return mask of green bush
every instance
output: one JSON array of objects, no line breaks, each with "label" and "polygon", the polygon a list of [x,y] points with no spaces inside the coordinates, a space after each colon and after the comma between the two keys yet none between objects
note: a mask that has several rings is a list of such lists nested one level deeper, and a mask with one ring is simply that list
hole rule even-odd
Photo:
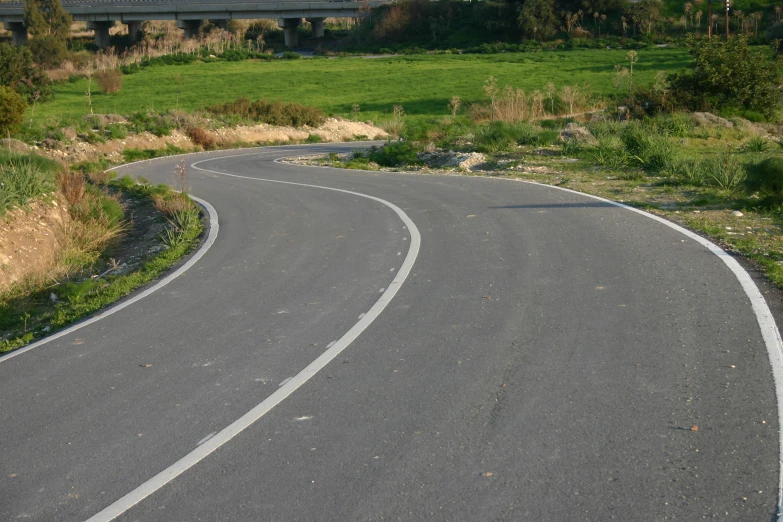
[{"label": "green bush", "polygon": [[69,57],[69,53],[65,40],[62,38],[50,35],[38,36],[28,41],[27,45],[32,53],[34,62],[44,67],[54,67],[58,66]]},{"label": "green bush", "polygon": [[767,202],[778,202],[783,201],[783,158],[771,157],[773,158],[767,158],[758,163],[752,164],[746,167],[746,173],[745,186],[749,192],[758,192],[767,198]]},{"label": "green bush", "polygon": [[38,101],[45,101],[52,98],[52,84],[45,72],[34,62],[32,53],[28,47],[24,46],[17,48],[4,43],[0,43],[0,84],[11,88],[26,98],[29,103],[36,97]]},{"label": "green bush", "polygon": [[678,153],[674,146],[666,137],[655,134],[637,124],[627,126],[621,135],[621,139],[626,151],[629,155],[630,159],[645,169],[657,171],[665,170],[676,165],[679,159]]},{"label": "green bush", "polygon": [[317,134],[309,134],[307,139],[307,143],[322,143],[323,141],[323,137]]},{"label": "green bush", "polygon": [[543,146],[552,145],[560,141],[560,132],[556,130],[543,130],[537,134],[537,140],[538,144]]},{"label": "green bush", "polygon": [[22,96],[9,87],[0,85],[0,135],[5,136],[8,132],[12,133],[16,131],[23,120],[25,112],[27,108],[27,104]]},{"label": "green bush", "polygon": [[369,160],[374,162],[381,166],[390,167],[397,167],[407,165],[418,165],[422,162],[418,159],[418,155],[419,150],[410,142],[406,141],[390,143],[381,148],[371,148],[368,156]]},{"label": "green bush", "polygon": [[762,50],[752,50],[745,36],[735,36],[725,42],[718,38],[708,39],[689,38],[690,52],[694,58],[694,65],[691,71],[670,76],[669,81],[675,105],[691,110],[718,112],[727,108],[756,111],[770,120],[781,105],[779,89],[783,57],[772,58]]}]

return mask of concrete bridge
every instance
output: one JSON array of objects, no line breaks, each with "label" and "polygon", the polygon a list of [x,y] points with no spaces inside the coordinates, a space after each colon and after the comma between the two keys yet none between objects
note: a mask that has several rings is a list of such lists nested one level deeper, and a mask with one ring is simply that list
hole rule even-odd
[{"label": "concrete bridge", "polygon": [[[298,45],[298,27],[304,18],[311,23],[314,37],[319,39],[324,33],[324,20],[328,17],[359,17],[370,8],[387,2],[387,0],[351,1],[313,1],[285,0],[261,2],[211,1],[131,0],[63,0],[63,7],[78,21],[86,21],[89,29],[95,30],[95,44],[102,48],[108,46],[109,30],[118,21],[128,25],[129,34],[135,37],[141,29],[141,22],[148,20],[176,20],[179,28],[184,29],[186,38],[194,36],[205,19],[224,27],[230,19],[278,19],[278,24],[284,31],[286,46],[293,47]],[[27,31],[23,24],[23,2],[1,2],[0,7],[0,22],[12,32],[14,45],[20,45],[27,40]]]}]

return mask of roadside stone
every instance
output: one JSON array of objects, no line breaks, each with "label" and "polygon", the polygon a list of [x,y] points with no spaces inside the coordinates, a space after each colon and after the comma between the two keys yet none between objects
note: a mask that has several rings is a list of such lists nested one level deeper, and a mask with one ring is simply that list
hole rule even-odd
[{"label": "roadside stone", "polygon": [[45,148],[51,150],[61,151],[65,150],[66,146],[64,143],[58,140],[50,138],[46,138],[41,144]]},{"label": "roadside stone", "polygon": [[745,215],[742,212],[738,211],[734,210],[736,211],[731,212],[731,215],[735,217],[741,217]]},{"label": "roadside stone", "polygon": [[574,140],[579,143],[583,143],[593,145],[597,144],[596,138],[592,135],[588,129],[573,122],[567,124],[564,130],[560,134],[560,140],[563,141]]},{"label": "roadside stone", "polygon": [[13,151],[14,152],[28,152],[30,149],[30,147],[22,141],[10,138],[0,139],[0,147],[4,149]]},{"label": "roadside stone", "polygon": [[691,118],[698,126],[716,126],[728,128],[734,127],[734,124],[730,121],[726,119],[707,112],[695,112],[691,114]]},{"label": "roadside stone", "polygon": [[432,152],[424,152],[419,154],[418,158],[431,168],[461,168],[467,170],[473,170],[486,162],[486,158],[484,154],[475,152],[466,153],[450,151],[441,151],[437,150]]}]

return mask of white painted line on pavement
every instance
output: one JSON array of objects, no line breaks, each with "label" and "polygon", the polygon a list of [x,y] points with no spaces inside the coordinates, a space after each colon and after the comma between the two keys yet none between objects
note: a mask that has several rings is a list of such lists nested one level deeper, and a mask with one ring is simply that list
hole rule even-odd
[{"label": "white painted line on pavement", "polygon": [[[344,350],[376,319],[392,300],[408,277],[420,250],[421,237],[417,227],[405,212],[395,205],[385,200],[369,195],[330,187],[250,177],[230,174],[199,168],[198,164],[210,160],[203,160],[192,164],[191,168],[219,175],[260,181],[328,190],[363,197],[380,203],[393,210],[408,228],[411,235],[410,247],[401,267],[387,289],[360,320],[329,348],[299,373],[290,379],[283,382],[280,388],[248,412],[176,462],[87,520],[86,522],[108,522],[119,516],[161,488],[199,462],[261,418],[315,375]],[[216,160],[235,156],[222,156]],[[236,156],[244,156],[249,154],[241,154]]]},{"label": "white painted line on pavement", "polygon": [[[773,373],[778,410],[779,430],[779,472],[777,522],[783,522],[783,341],[773,316],[761,292],[745,269],[729,254],[717,245],[689,230],[661,217],[627,205],[601,197],[580,192],[562,187],[543,185],[548,187],[601,201],[636,213],[656,221],[688,237],[703,246],[723,261],[739,282],[750,301],[760,329],[768,354]],[[519,180],[524,183],[541,186],[541,184]]]},{"label": "white painted line on pavement", "polygon": [[209,230],[208,237],[192,257],[178,269],[161,280],[151,287],[121,303],[99,312],[92,317],[20,349],[11,352],[4,356],[0,356],[0,363],[6,362],[13,358],[94,323],[131,305],[157,291],[181,275],[201,259],[215,242],[219,229],[218,216],[216,211],[212,205],[206,201],[190,195],[193,200],[197,202],[207,210],[209,217]]}]

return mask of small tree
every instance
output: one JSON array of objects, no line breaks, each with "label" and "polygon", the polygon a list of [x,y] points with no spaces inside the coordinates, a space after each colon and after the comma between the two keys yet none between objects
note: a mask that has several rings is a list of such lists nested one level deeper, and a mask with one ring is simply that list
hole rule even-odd
[{"label": "small tree", "polygon": [[51,98],[52,94],[51,82],[44,72],[34,63],[31,51],[26,47],[16,48],[8,44],[0,43],[0,85],[11,88],[31,101],[32,96],[37,92],[39,101],[45,101]]},{"label": "small tree", "polygon": [[10,132],[14,132],[19,126],[23,120],[27,105],[23,97],[11,88],[4,86],[0,86],[0,135],[5,135]]},{"label": "small tree", "polygon": [[697,38],[689,37],[690,53],[694,58],[694,66],[692,70],[670,76],[669,80],[675,104],[691,110],[704,111],[719,110],[731,107],[759,112],[769,119],[773,118],[775,112],[781,105],[781,96],[780,92],[782,57],[771,57],[763,51],[750,49],[746,36],[741,35],[730,38],[727,42],[717,39]]},{"label": "small tree", "polygon": [[23,22],[29,33],[36,37],[41,36],[56,36],[64,40],[68,35],[73,21],[72,17],[63,7],[60,0],[24,0],[24,15]]},{"label": "small tree", "polygon": [[556,3],[552,0],[526,0],[521,7],[517,21],[525,38],[540,40],[546,39],[553,35],[557,30],[558,24],[558,18],[556,14]]}]

